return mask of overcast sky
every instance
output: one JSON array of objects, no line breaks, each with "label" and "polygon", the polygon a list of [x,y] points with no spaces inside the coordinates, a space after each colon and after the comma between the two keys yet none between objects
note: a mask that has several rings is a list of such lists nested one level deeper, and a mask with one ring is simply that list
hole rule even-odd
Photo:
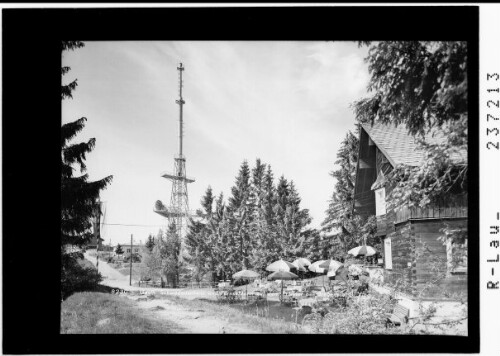
[{"label": "overcast sky", "polygon": [[63,84],[78,78],[78,86],[72,98],[62,103],[63,124],[85,116],[88,120],[86,126],[73,142],[96,138],[96,148],[87,157],[88,172],[92,181],[110,175],[114,176],[112,184],[102,192],[101,199],[106,202],[106,222],[113,224],[148,225],[153,226],[106,226],[102,232],[107,243],[127,243],[134,233],[134,241],[145,240],[150,232],[155,233],[167,221],[152,211],[155,201],[170,202],[171,182],[159,176],[164,171],[174,171],[174,157],[178,152],[178,105],[174,103],[178,96],[178,62],[184,64],[184,151],[187,175],[195,178],[196,182],[188,185],[190,209],[200,208],[200,200],[209,184],[217,195],[221,190],[227,198],[242,161],[246,159],[253,168],[256,157],[271,165],[276,179],[282,175],[294,182],[302,200],[302,208],[308,208],[313,219],[311,227],[319,227],[324,218],[335,180],[328,174],[335,168],[336,153],[348,130],[354,130],[355,120],[349,104],[367,94],[368,70],[364,60],[367,50],[349,42],[176,42],[87,42],[84,48],[63,54],[63,65],[71,66],[71,71],[63,77]]}]

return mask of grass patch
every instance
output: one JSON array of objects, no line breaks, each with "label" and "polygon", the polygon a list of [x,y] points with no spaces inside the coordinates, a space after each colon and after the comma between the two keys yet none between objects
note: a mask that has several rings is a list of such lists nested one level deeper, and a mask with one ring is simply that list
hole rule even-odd
[{"label": "grass patch", "polygon": [[[193,309],[203,309],[209,315],[220,319],[227,320],[229,323],[240,324],[259,331],[263,333],[280,334],[300,333],[301,329],[298,325],[285,320],[273,314],[269,313],[269,317],[265,317],[265,309],[259,306],[259,315],[257,315],[257,308],[253,306],[254,310],[250,307],[246,310],[242,308],[242,304],[234,304],[230,305],[217,303],[213,301],[196,299],[194,300],[189,300],[181,297],[168,295],[158,295],[157,298],[163,298]],[[288,308],[291,312],[295,313],[295,310]],[[294,313],[293,320],[296,317]]]},{"label": "grass patch", "polygon": [[[139,263],[133,263],[132,268],[132,277],[135,279],[139,279],[141,275],[141,273],[145,268]],[[127,264],[123,264],[122,263],[121,268],[116,268],[120,273],[126,276],[130,276],[130,266]]]},{"label": "grass patch", "polygon": [[83,292],[74,294],[64,301],[61,306],[61,334],[130,334],[134,333],[155,334],[165,334],[182,332],[182,329],[176,324],[162,320],[161,321],[154,319],[154,315],[137,309],[134,305],[136,302],[125,298],[110,294],[95,292]]}]

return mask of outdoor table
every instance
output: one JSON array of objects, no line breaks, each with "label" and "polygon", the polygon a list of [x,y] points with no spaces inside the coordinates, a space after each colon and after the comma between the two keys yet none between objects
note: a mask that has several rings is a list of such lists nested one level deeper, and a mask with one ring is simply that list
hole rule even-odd
[{"label": "outdoor table", "polygon": [[298,292],[302,291],[302,286],[298,285],[290,285],[288,286],[287,287],[287,291]]},{"label": "outdoor table", "polygon": [[302,307],[304,306],[308,306],[312,308],[312,306],[316,303],[316,299],[314,298],[303,298],[298,300],[298,306]]},{"label": "outdoor table", "polygon": [[237,299],[236,291],[234,289],[230,288],[221,288],[219,289],[218,290],[218,295],[217,299],[220,300],[231,302]]}]

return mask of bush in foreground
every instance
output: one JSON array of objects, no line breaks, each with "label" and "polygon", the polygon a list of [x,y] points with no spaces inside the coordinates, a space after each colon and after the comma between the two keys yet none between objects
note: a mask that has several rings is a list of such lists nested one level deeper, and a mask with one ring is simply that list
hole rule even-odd
[{"label": "bush in foreground", "polygon": [[61,283],[61,296],[63,300],[67,298],[72,294],[76,292],[87,291],[94,291],[99,288],[99,284],[102,280],[102,276],[94,267],[90,267],[78,261],[84,261],[81,253],[62,254]]}]

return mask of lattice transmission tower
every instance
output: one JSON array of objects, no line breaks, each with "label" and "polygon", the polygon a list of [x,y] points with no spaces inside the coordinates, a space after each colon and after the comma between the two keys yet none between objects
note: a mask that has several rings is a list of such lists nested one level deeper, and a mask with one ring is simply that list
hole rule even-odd
[{"label": "lattice transmission tower", "polygon": [[184,68],[181,62],[177,68],[179,72],[179,99],[175,101],[179,106],[179,153],[174,159],[174,172],[162,172],[161,176],[171,181],[172,185],[170,206],[166,206],[159,200],[155,203],[154,211],[168,219],[168,224],[174,224],[178,235],[183,245],[183,240],[186,234],[187,226],[189,217],[193,215],[189,209],[188,194],[187,184],[195,182],[194,178],[186,177],[186,159],[183,154],[183,106],[185,103],[182,96],[183,80],[182,76]]}]

